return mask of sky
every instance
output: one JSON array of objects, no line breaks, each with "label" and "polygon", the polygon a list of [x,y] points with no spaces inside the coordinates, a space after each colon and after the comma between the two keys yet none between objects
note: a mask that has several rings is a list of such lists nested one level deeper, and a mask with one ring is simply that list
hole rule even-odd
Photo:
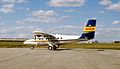
[{"label": "sky", "polygon": [[53,34],[76,35],[81,35],[84,26],[90,18],[96,18],[97,22],[97,28],[95,38],[94,40],[103,41],[109,41],[120,40],[120,0],[0,0],[0,38],[31,38],[33,37],[32,32],[38,30],[49,34]]}]

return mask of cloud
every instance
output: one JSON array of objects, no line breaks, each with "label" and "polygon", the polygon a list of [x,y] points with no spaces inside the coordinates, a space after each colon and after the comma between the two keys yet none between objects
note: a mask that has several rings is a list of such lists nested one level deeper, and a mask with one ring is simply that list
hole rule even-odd
[{"label": "cloud", "polygon": [[[83,27],[75,25],[59,25],[61,26],[56,27],[58,26],[51,27],[49,30],[45,31],[53,34],[60,34],[73,35],[80,35],[82,33]],[[78,33],[78,31],[79,31],[79,32]]]},{"label": "cloud", "polygon": [[38,16],[36,17],[43,16],[55,16],[57,13],[55,11],[51,10],[46,11],[42,10],[37,10],[39,11],[34,11],[32,12],[32,16]]},{"label": "cloud", "polygon": [[6,28],[2,28],[4,29],[0,29],[0,33],[3,34],[9,33],[11,30]]},{"label": "cloud", "polygon": [[[23,20],[19,20],[19,21],[17,21],[17,23],[57,23],[63,21],[64,19],[68,18],[68,16],[65,17],[65,16],[60,16],[55,11],[52,10],[44,11],[44,10],[32,11],[30,14],[31,16],[28,17],[23,19]],[[59,17],[58,16],[59,16]]]},{"label": "cloud", "polygon": [[[102,41],[105,40],[105,41],[108,40],[107,41],[112,39],[113,40],[120,38],[120,35],[118,33],[120,32],[120,28],[118,27],[109,27],[103,26],[99,26],[96,31],[96,38],[94,38]],[[106,39],[104,39],[105,37]]]},{"label": "cloud", "polygon": [[30,8],[26,8],[25,11],[30,11]]},{"label": "cloud", "polygon": [[79,29],[80,27],[79,26],[67,25],[62,28],[67,29]]},{"label": "cloud", "polygon": [[0,3],[26,3],[28,1],[26,0],[0,0]]},{"label": "cloud", "polygon": [[99,11],[99,13],[104,14],[106,12],[104,11]]},{"label": "cloud", "polygon": [[16,4],[22,3],[26,3],[28,1],[26,0],[0,0],[0,4],[2,4],[2,7],[0,8],[0,12],[6,13],[10,13],[15,11],[15,8]]},{"label": "cloud", "polygon": [[[109,28],[108,27],[99,27],[97,28],[96,33],[100,33],[96,35],[100,35],[101,36],[102,35],[107,36],[103,34],[106,34],[106,33],[112,33],[112,35],[117,35],[116,33],[120,32],[120,28],[119,27],[109,27]],[[111,34],[107,34],[107,35],[111,35]],[[103,31],[104,31],[104,32]],[[119,35],[119,34],[118,35]]]},{"label": "cloud", "polygon": [[64,12],[76,12],[78,10],[72,9],[68,10],[64,10]]},{"label": "cloud", "polygon": [[13,12],[14,10],[14,6],[16,5],[12,4],[5,4],[5,6],[4,4],[0,10],[1,12],[6,13]]},{"label": "cloud", "polygon": [[50,0],[50,2],[48,2],[49,6],[58,7],[74,7],[83,6],[85,4],[86,0]]},{"label": "cloud", "polygon": [[22,20],[17,21],[17,23],[21,24],[22,22],[22,24],[25,23],[55,23],[59,22],[60,19],[59,18],[51,17],[28,17]]},{"label": "cloud", "polygon": [[113,24],[120,24],[120,20],[116,20],[111,23]]},{"label": "cloud", "polygon": [[114,3],[110,0],[102,0],[98,3],[106,7],[106,9],[115,11],[120,12],[120,1],[119,1],[116,3]]},{"label": "cloud", "polygon": [[[22,37],[20,38],[24,37],[22,38],[27,37],[32,37],[32,32],[31,34],[32,31],[38,29],[36,27],[32,26],[27,26],[29,25],[25,26],[20,26],[22,25],[18,26],[17,26],[13,28],[13,26],[10,26],[0,27],[0,34],[1,36],[0,37],[4,38],[11,37],[18,37],[16,38]],[[28,33],[30,34],[25,34]],[[40,28],[39,27],[39,29],[40,29]]]},{"label": "cloud", "polygon": [[17,38],[25,38],[29,36],[29,35],[25,33],[20,33],[22,34],[18,34]]},{"label": "cloud", "polygon": [[110,5],[107,7],[105,8],[107,9],[120,12],[120,2]]},{"label": "cloud", "polygon": [[98,3],[105,6],[108,5],[112,4],[111,0],[102,0]]}]

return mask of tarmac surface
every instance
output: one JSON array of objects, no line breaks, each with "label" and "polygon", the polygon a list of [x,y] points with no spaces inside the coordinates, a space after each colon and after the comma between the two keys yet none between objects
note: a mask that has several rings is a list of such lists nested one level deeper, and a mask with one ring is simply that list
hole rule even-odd
[{"label": "tarmac surface", "polygon": [[52,51],[48,50],[45,48],[32,50],[28,48],[0,48],[0,69],[120,69],[120,50],[105,50],[89,49],[60,49],[56,51]]}]

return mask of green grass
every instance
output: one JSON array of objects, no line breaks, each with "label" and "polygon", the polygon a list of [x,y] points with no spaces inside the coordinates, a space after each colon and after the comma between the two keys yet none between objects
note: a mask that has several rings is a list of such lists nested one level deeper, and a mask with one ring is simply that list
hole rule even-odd
[{"label": "green grass", "polygon": [[6,42],[8,41],[2,42],[1,40],[0,44],[0,48],[18,48],[29,47],[29,45],[24,45],[23,42],[10,42],[12,41],[8,42],[10,41]]},{"label": "green grass", "polygon": [[[59,47],[64,48],[71,48],[69,49],[74,48],[79,48],[92,49],[115,49],[120,50],[120,43],[94,43],[90,44],[80,43],[71,43],[69,44],[62,45]],[[9,41],[0,41],[0,48],[28,48],[32,45],[24,45],[23,42],[19,42]],[[40,48],[45,46],[39,46]]]},{"label": "green grass", "polygon": [[90,44],[80,43],[74,43],[70,44],[64,45],[61,47],[68,48],[79,48],[92,49],[116,49],[120,50],[120,43],[94,43]]}]

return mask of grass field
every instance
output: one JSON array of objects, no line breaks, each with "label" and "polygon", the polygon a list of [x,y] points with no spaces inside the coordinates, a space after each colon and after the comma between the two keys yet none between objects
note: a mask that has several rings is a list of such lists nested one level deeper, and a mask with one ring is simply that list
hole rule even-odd
[{"label": "grass field", "polygon": [[[74,48],[80,48],[93,49],[115,49],[120,50],[120,43],[94,43],[90,44],[80,43],[70,43],[72,44],[67,44],[59,46],[62,48],[71,48],[69,49]],[[32,45],[24,45],[23,42],[19,42],[17,41],[18,42],[10,41],[0,41],[0,48],[28,48]],[[43,47],[42,48],[47,46],[39,46],[40,48]]]}]

